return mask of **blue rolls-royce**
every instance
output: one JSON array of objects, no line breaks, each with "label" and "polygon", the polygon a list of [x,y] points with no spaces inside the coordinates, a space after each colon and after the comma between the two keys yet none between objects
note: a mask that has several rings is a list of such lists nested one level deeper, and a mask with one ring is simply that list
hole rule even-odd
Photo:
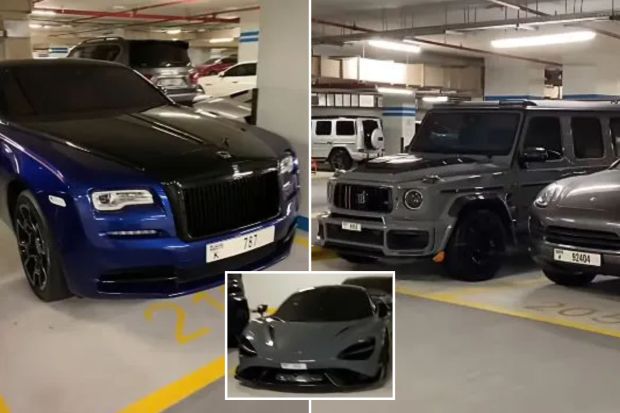
[{"label": "blue rolls-royce", "polygon": [[73,294],[85,297],[117,296],[168,297],[192,292],[223,282],[223,271],[261,269],[287,256],[293,239],[298,208],[298,162],[287,140],[256,127],[225,120],[176,105],[141,75],[122,65],[89,60],[0,61],[0,216],[13,230],[26,277],[34,293],[45,302],[63,299]]}]

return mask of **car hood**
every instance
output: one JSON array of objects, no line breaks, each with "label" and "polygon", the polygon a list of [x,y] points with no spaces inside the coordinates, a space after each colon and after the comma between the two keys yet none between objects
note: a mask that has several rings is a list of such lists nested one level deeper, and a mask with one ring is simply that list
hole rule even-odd
[{"label": "car hood", "polygon": [[613,217],[620,218],[620,212],[617,205],[620,205],[620,170],[612,169],[584,176],[571,178],[558,182],[563,186],[560,195],[555,205],[560,208],[589,211],[596,211],[611,215],[605,215],[609,218]]},{"label": "car hood", "polygon": [[188,109],[174,106],[165,106],[136,113],[127,113],[78,119],[20,122],[18,126],[48,138],[60,144],[126,165],[163,180],[176,179],[204,174],[206,169],[225,173],[233,172],[233,164],[250,163],[258,161],[275,160],[288,147],[283,139],[268,132],[234,122],[202,115]]},{"label": "car hood", "polygon": [[260,356],[271,358],[276,361],[290,361],[313,360],[334,357],[348,346],[354,344],[359,340],[370,337],[380,338],[382,333],[381,323],[374,318],[343,322],[285,322],[269,318],[251,321],[244,334],[253,336],[252,343]]},{"label": "car hood", "polygon": [[469,176],[473,174],[492,173],[505,169],[494,163],[489,159],[482,160],[473,157],[454,155],[410,153],[387,156],[375,159],[361,165],[352,171],[344,175],[348,178],[369,181],[394,183],[415,181],[427,177],[447,178],[461,176]]}]

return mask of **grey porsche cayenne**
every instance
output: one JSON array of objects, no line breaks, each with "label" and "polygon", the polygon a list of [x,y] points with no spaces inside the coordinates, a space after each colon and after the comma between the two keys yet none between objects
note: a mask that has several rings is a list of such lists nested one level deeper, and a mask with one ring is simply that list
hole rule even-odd
[{"label": "grey porsche cayenne", "polygon": [[564,179],[551,184],[541,191],[532,206],[529,225],[532,242],[531,252],[534,259],[542,268],[548,278],[558,284],[570,286],[579,286],[588,284],[598,275],[620,276],[620,196],[620,161],[616,161],[609,169],[589,175]]},{"label": "grey porsche cayenne", "polygon": [[387,377],[390,357],[391,315],[386,304],[374,303],[366,289],[358,286],[334,285],[311,288],[299,291],[288,298],[273,315],[251,321],[242,334],[239,343],[239,363],[235,377],[244,384],[257,387],[267,387],[275,389],[335,391],[357,388],[380,383]]}]

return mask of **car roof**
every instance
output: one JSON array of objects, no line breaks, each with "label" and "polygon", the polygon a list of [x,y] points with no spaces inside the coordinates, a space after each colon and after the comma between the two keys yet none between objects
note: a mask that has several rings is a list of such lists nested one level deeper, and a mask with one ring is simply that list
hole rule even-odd
[{"label": "car roof", "polygon": [[126,67],[118,63],[92,59],[72,58],[64,58],[60,59],[30,59],[10,60],[0,61],[0,68],[9,68],[32,67],[39,67],[43,68],[63,66],[99,66],[103,67],[112,66],[119,66]]},{"label": "car roof", "polygon": [[504,101],[464,102],[436,104],[433,109],[510,109],[533,110],[555,110],[578,111],[620,111],[620,106],[617,101],[578,101],[556,100],[506,100]]}]

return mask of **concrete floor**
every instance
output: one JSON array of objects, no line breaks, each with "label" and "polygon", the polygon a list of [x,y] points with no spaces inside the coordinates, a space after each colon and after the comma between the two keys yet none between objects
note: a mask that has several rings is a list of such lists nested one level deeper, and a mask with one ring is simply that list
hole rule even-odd
[{"label": "concrete floor", "polygon": [[[94,300],[73,298],[52,304],[41,303],[30,291],[21,269],[13,235],[0,224],[0,413],[38,413],[42,411],[69,413],[84,413],[145,412],[141,403],[154,403],[169,407],[189,395],[189,388],[198,390],[206,384],[224,378],[224,369],[212,369],[224,355],[223,287],[171,300]],[[296,243],[290,257],[271,268],[275,270],[307,270],[307,240],[302,237]],[[224,397],[213,397],[214,392],[209,388],[206,392],[212,399],[209,406],[220,412],[232,407],[224,403]],[[198,408],[191,397],[174,412],[192,413],[204,411],[204,407]],[[199,392],[193,395],[199,400],[205,395]]]},{"label": "concrete floor", "polygon": [[[616,379],[620,359],[620,278],[601,277],[589,288],[571,289],[551,284],[524,253],[507,257],[505,266],[497,278],[489,282],[472,284],[451,280],[441,276],[441,266],[427,262],[421,262],[405,265],[352,265],[325,251],[313,247],[313,270],[395,270],[397,274],[396,327],[397,364],[396,379],[396,402],[353,402],[336,404],[325,401],[313,402],[313,413],[364,413],[379,410],[396,413],[409,411],[436,412],[456,411],[465,412],[501,411],[506,413],[530,411],[579,412],[618,412],[620,404],[620,382]],[[326,209],[325,185],[327,181],[325,173],[313,179],[313,213]]]}]

